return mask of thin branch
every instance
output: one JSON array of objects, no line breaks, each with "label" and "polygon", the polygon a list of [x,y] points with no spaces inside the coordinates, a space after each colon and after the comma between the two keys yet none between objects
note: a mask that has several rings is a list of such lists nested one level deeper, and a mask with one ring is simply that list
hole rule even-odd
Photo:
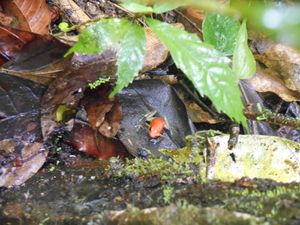
[{"label": "thin branch", "polygon": [[268,123],[277,125],[286,126],[299,129],[300,127],[300,119],[298,118],[296,118],[288,117],[282,114],[272,112],[271,110],[263,108],[261,112],[249,111],[245,111],[244,114],[248,119],[254,120],[262,122],[268,122]]},{"label": "thin branch", "polygon": [[202,29],[201,29],[191,20],[185,15],[181,12],[180,11],[175,9],[174,11],[181,16],[187,21],[201,34],[202,34]]},{"label": "thin branch", "polygon": [[64,31],[54,34],[52,35],[55,37],[61,36],[64,35],[69,32],[75,30],[80,27],[88,24],[91,23],[99,21],[104,18],[108,18],[108,16],[104,15],[102,16],[88,20],[74,25],[68,28]]}]

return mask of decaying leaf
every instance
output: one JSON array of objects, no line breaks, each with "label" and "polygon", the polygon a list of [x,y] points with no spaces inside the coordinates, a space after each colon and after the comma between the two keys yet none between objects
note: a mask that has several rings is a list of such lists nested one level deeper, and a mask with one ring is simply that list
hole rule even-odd
[{"label": "decaying leaf", "polygon": [[122,117],[122,113],[121,108],[118,102],[117,98],[110,100],[108,97],[113,88],[109,85],[103,85],[95,90],[87,90],[84,97],[81,101],[81,105],[83,105],[87,112],[88,121],[92,128],[97,131],[102,135],[108,138],[112,138],[116,135],[120,128],[120,124]]},{"label": "decaying leaf", "polygon": [[29,32],[0,26],[0,52],[8,61],[0,70],[1,72],[11,74],[35,81],[43,84],[47,84],[51,81],[69,65],[70,58],[64,58],[64,55],[68,48],[68,46],[59,42],[59,41],[50,36],[43,36]]},{"label": "decaying leaf", "polygon": [[116,65],[115,67],[116,57],[115,52],[108,50],[96,58],[98,59],[92,63],[94,64],[88,64],[84,66],[77,69],[71,69],[65,72],[63,76],[58,77],[49,85],[48,89],[43,97],[41,109],[42,113],[42,117],[41,120],[43,136],[46,141],[52,133],[61,125],[55,122],[54,116],[57,106],[64,104],[68,106],[76,108],[79,102],[83,96],[88,83],[96,81],[101,75],[110,76],[114,76],[116,72]]},{"label": "decaying leaf", "polygon": [[256,91],[261,92],[272,92],[276,94],[281,97],[284,101],[290,102],[295,101],[299,101],[300,99],[300,93],[296,91],[291,90],[286,87],[284,82],[280,77],[276,71],[273,71],[269,69],[264,69],[257,67],[257,74],[247,81],[254,87]]},{"label": "decaying leaf", "polygon": [[145,72],[151,70],[155,68],[161,64],[167,59],[169,51],[166,47],[157,37],[149,28],[145,28],[145,33],[147,42],[146,45],[146,49],[143,66],[142,72]]},{"label": "decaying leaf", "polygon": [[4,74],[0,74],[0,186],[8,187],[14,185],[19,185],[23,183],[38,171],[45,161],[47,151],[43,148],[40,124],[39,103],[45,88],[32,82],[8,75]]},{"label": "decaying leaf", "polygon": [[100,134],[89,126],[89,124],[76,120],[73,129],[72,134],[72,138],[69,138],[68,143],[78,150],[94,157],[98,159],[106,160],[112,157],[117,157],[124,158],[129,155],[127,151],[120,141],[116,139],[110,138],[105,137]]},{"label": "decaying leaf", "polygon": [[252,42],[252,48],[256,49],[257,53],[255,56],[256,60],[258,61],[274,72],[274,75],[278,74],[280,79],[284,81],[286,87],[291,90],[300,92],[300,55],[299,51],[293,48],[283,44],[279,43],[275,43],[269,40],[262,38],[258,38]]},{"label": "decaying leaf", "polygon": [[40,34],[42,35],[49,34],[49,26],[51,22],[51,13],[48,8],[45,0],[37,0],[33,1],[29,0],[11,0],[7,1],[5,0],[0,2],[2,6],[5,13],[11,16],[16,17],[19,25],[18,28],[25,31],[30,31],[34,33]]},{"label": "decaying leaf", "polygon": [[0,24],[4,26],[10,26],[13,21],[13,18],[10,16],[8,16],[4,14],[1,12],[0,13]]},{"label": "decaying leaf", "polygon": [[6,61],[14,59],[19,53],[21,51],[25,44],[31,41],[35,38],[35,35],[32,33],[18,30],[4,26],[0,25],[0,53],[3,58],[7,60]]}]

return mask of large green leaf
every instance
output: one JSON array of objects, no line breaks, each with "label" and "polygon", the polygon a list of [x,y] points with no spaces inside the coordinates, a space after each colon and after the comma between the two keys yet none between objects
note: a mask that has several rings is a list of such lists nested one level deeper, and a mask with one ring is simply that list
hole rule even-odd
[{"label": "large green leaf", "polygon": [[206,42],[215,46],[217,50],[218,50],[227,54],[233,54],[234,49],[236,44],[236,39],[240,28],[240,24],[239,21],[233,19],[227,16],[219,14],[214,14],[210,13],[206,15],[203,25],[203,35],[205,42]]},{"label": "large green leaf", "polygon": [[134,2],[128,2],[120,4],[120,5],[131,12],[136,13],[141,13],[145,14],[149,13],[153,13],[153,8],[149,6],[146,6],[146,5]]},{"label": "large green leaf", "polygon": [[157,3],[153,5],[153,12],[158,14],[173,10],[177,8],[185,5],[185,3],[171,3],[164,2],[160,3]]},{"label": "large green leaf", "polygon": [[134,23],[131,27],[127,34],[125,35],[120,51],[118,52],[117,59],[118,70],[117,71],[118,80],[117,81],[116,86],[110,96],[111,97],[118,93],[121,89],[125,87],[132,82],[135,76],[138,75],[139,70],[142,68],[145,51],[146,45],[146,39],[145,34],[143,28]]},{"label": "large green leaf", "polygon": [[145,14],[150,13],[156,13],[158,14],[166,12],[177,8],[186,4],[184,3],[173,3],[167,2],[157,3],[153,5],[153,7],[147,5],[143,3],[140,3],[140,1],[123,1],[120,5],[130,11],[134,13],[141,13]]},{"label": "large green leaf", "polygon": [[248,46],[248,38],[246,26],[246,22],[244,21],[243,21],[237,37],[237,42],[236,46],[234,50],[233,59],[233,70],[236,75],[237,79],[246,79],[250,78],[255,74],[256,70],[256,63],[253,55],[251,51]]},{"label": "large green leaf", "polygon": [[225,112],[230,118],[242,123],[246,128],[247,126],[246,119],[243,114],[243,104],[241,100],[241,94],[237,80],[228,64],[228,59],[210,45],[201,42],[195,34],[191,34],[165,23],[149,18],[145,20],[152,30],[167,47],[170,51],[172,57],[177,67],[181,69],[192,82],[195,87],[200,94],[208,96],[214,104],[217,110]]},{"label": "large green leaf", "polygon": [[92,54],[96,53],[100,53],[109,48],[113,47],[121,41],[124,36],[128,31],[130,27],[130,21],[126,19],[111,18],[113,19],[104,19],[94,23],[88,27],[84,30],[82,32],[79,37],[79,41],[65,54],[68,55],[74,52]]}]

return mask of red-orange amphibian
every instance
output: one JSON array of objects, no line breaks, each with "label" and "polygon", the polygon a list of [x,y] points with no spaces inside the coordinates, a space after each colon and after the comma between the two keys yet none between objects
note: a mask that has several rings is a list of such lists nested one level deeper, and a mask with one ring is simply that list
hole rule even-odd
[{"label": "red-orange amphibian", "polygon": [[150,128],[148,132],[148,133],[151,138],[156,138],[162,136],[161,133],[162,133],[164,128],[165,128],[165,122],[163,118],[161,117],[156,117],[158,118],[154,118],[151,122],[150,124]]}]

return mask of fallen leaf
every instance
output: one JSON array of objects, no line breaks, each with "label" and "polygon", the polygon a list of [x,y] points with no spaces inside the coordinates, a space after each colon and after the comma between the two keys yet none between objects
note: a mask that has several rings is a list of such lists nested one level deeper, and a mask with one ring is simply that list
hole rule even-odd
[{"label": "fallen leaf", "polygon": [[142,72],[145,72],[151,70],[155,68],[164,62],[167,58],[169,54],[169,52],[167,48],[166,47],[149,28],[145,28],[146,41],[146,50],[144,59]]},{"label": "fallen leaf", "polygon": [[276,94],[281,97],[284,101],[290,102],[295,101],[299,101],[300,99],[300,93],[296,91],[291,90],[286,87],[284,82],[281,78],[280,80],[278,73],[276,76],[276,72],[269,69],[263,69],[258,66],[257,67],[257,74],[247,81],[254,87],[256,91],[261,92],[271,92]]},{"label": "fallen leaf", "polygon": [[109,50],[100,55],[93,64],[87,64],[81,67],[76,68],[72,69],[66,70],[64,75],[58,77],[49,85],[48,89],[43,97],[41,106],[42,116],[41,120],[43,136],[46,141],[52,133],[60,126],[55,120],[53,116],[56,110],[59,105],[64,104],[69,107],[76,108],[83,96],[88,83],[96,81],[101,75],[114,76],[116,71],[115,61],[116,59],[115,52]]},{"label": "fallen leaf", "polygon": [[124,158],[129,155],[127,151],[120,141],[116,139],[111,138],[107,138],[103,136],[89,126],[89,124],[76,120],[74,125],[72,138],[66,141],[76,149],[87,154],[92,156],[98,159],[107,160],[112,157],[117,157]]},{"label": "fallen leaf", "polygon": [[45,161],[47,153],[43,146],[41,132],[39,106],[40,99],[45,89],[44,86],[38,85],[30,81],[4,74],[0,74],[0,186],[8,187],[14,185],[19,185],[23,183],[38,171]]},{"label": "fallen leaf", "polygon": [[1,12],[0,13],[0,24],[4,26],[10,26],[13,21],[13,18],[10,16],[8,16],[4,14]]},{"label": "fallen leaf", "polygon": [[1,67],[0,72],[11,74],[35,81],[36,82],[44,84],[48,84],[52,80],[66,68],[69,64],[70,58],[64,58],[64,55],[68,48],[68,46],[59,42],[59,41],[50,36],[43,36],[29,32],[6,27],[0,26],[0,54],[10,61]]},{"label": "fallen leaf", "polygon": [[7,27],[0,25],[0,52],[1,56],[7,60],[7,61],[16,58],[16,57],[24,46],[27,43],[31,41],[35,38],[35,35],[32,33],[19,30]]},{"label": "fallen leaf", "polygon": [[34,33],[40,34],[42,35],[49,34],[49,26],[51,22],[51,13],[47,5],[45,0],[34,0],[36,1],[28,0],[11,0],[7,1],[5,0],[0,2],[2,6],[4,12],[9,15],[16,17],[19,25],[19,29],[26,31],[30,31]]},{"label": "fallen leaf", "polygon": [[299,80],[300,72],[299,68],[300,66],[300,52],[293,48],[283,44],[273,42],[264,38],[258,38],[251,42],[252,48],[256,50],[257,54],[255,54],[255,59],[262,64],[267,68],[271,70],[274,75],[279,75],[278,79],[279,78],[283,80],[286,87],[291,90],[295,91],[300,92],[300,78]]},{"label": "fallen leaf", "polygon": [[121,108],[116,98],[109,100],[108,96],[112,90],[111,85],[102,85],[95,90],[86,90],[85,97],[81,100],[81,104],[86,108],[89,123],[94,130],[98,130],[103,136],[110,138],[114,137],[120,129],[120,124],[122,117],[122,113]]}]

